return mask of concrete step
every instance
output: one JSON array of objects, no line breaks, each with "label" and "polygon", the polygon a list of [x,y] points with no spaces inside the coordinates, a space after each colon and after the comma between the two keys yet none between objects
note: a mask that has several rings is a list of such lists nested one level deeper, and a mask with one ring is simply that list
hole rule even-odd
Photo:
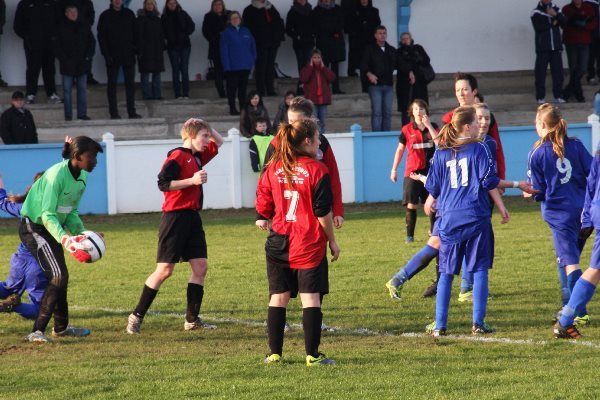
[{"label": "concrete step", "polygon": [[116,140],[155,139],[163,139],[169,137],[169,125],[164,118],[147,118],[142,120],[130,120],[126,119],[118,120],[97,120],[87,121],[55,122],[42,122],[38,124],[38,138],[41,143],[56,142],[63,142],[65,136],[72,136],[85,135],[97,140],[101,140],[103,133],[110,132],[114,134]]}]

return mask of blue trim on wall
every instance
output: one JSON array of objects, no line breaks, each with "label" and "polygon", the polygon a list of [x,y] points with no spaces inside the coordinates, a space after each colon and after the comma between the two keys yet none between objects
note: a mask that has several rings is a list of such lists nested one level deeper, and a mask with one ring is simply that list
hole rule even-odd
[{"label": "blue trim on wall", "polygon": [[409,31],[409,23],[411,14],[411,10],[410,6],[413,0],[397,0],[397,30],[398,28],[397,37],[399,42],[401,34]]},{"label": "blue trim on wall", "polygon": [[[27,187],[31,184],[34,175],[61,161],[61,155],[63,144],[39,144],[35,145],[8,145],[0,146],[0,174],[2,174],[6,190],[15,194],[24,193]],[[106,162],[105,153],[99,153],[97,157],[98,163],[93,172],[89,175],[86,189],[79,207],[80,214],[108,214]],[[1,218],[7,215],[0,215]],[[104,147],[104,143],[100,143]]]}]

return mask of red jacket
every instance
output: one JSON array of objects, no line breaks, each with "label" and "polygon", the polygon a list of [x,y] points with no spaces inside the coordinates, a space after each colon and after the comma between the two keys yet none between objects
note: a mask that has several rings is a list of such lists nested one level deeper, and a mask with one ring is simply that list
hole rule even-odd
[{"label": "red jacket", "polygon": [[597,23],[594,10],[592,6],[584,2],[580,8],[575,7],[572,3],[568,4],[563,7],[562,12],[567,19],[567,23],[563,27],[563,43],[568,44],[591,44],[591,32],[596,29]]},{"label": "red jacket", "polygon": [[289,243],[288,252],[288,257],[290,268],[299,269],[305,269],[317,267],[326,255],[327,237],[317,218],[327,215],[331,209],[331,189],[326,165],[316,160],[308,157],[300,157],[296,163],[293,184],[289,186],[280,161],[270,164],[261,176],[258,183],[256,195],[256,211],[263,218],[272,220],[272,230],[278,234],[288,236]]},{"label": "red jacket", "polygon": [[303,88],[305,98],[309,99],[316,105],[327,105],[331,104],[332,98],[330,83],[336,79],[336,74],[322,64],[320,67],[314,67],[309,62],[300,72],[299,81],[304,84]]},{"label": "red jacket", "polygon": [[[488,131],[488,135],[496,141],[497,145],[496,155],[497,169],[497,174],[500,179],[503,180],[505,179],[505,159],[501,142],[497,123],[493,114],[491,114],[491,121],[490,126]],[[446,124],[450,123],[453,115],[453,111],[450,111],[442,117],[442,121]]]}]

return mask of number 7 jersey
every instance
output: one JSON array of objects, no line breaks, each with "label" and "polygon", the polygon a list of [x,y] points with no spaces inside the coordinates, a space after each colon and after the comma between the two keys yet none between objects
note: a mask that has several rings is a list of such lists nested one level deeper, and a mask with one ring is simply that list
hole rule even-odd
[{"label": "number 7 jersey", "polygon": [[260,178],[257,186],[256,211],[262,219],[272,219],[272,230],[279,234],[289,236],[289,262],[291,268],[304,269],[317,267],[326,255],[327,237],[319,222],[318,217],[325,217],[332,209],[332,193],[330,180],[327,168],[322,162],[308,157],[300,157],[295,166],[291,185],[289,185],[280,161],[270,164]]},{"label": "number 7 jersey", "polygon": [[534,189],[540,192],[533,195],[535,200],[543,202],[542,209],[571,210],[575,208],[582,208],[584,204],[586,184],[586,180],[589,173],[592,160],[592,156],[578,139],[569,138],[564,140],[564,156],[562,160],[553,152],[552,143],[546,142],[530,152],[528,166],[528,177]]}]

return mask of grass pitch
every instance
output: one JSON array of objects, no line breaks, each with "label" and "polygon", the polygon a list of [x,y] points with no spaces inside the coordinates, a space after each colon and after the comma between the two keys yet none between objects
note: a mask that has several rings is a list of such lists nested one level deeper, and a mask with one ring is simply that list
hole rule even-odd
[{"label": "grass pitch", "polygon": [[[267,366],[261,363],[268,350],[264,324],[268,299],[263,247],[265,235],[254,226],[252,210],[203,211],[209,251],[209,270],[202,312],[204,319],[220,326],[216,331],[184,332],[185,291],[189,270],[185,264],[178,265],[172,278],[164,284],[144,322],[141,336],[125,334],[126,319],[138,300],[146,276],[154,269],[159,215],[83,216],[87,228],[106,233],[107,257],[94,265],[82,265],[69,258],[69,297],[71,324],[92,328],[92,336],[83,339],[63,338],[45,346],[22,342],[33,324],[15,315],[0,315],[0,357],[3,367],[0,399],[110,399],[114,398],[151,399],[210,398],[260,399],[273,398],[304,399],[359,399],[424,398],[428,399],[600,397],[593,371],[600,358],[600,334],[597,302],[593,300],[589,308],[592,324],[582,329],[584,340],[577,343],[552,340],[551,317],[560,307],[558,284],[550,232],[541,219],[538,205],[519,199],[506,200],[512,219],[508,225],[500,225],[495,215],[496,259],[490,275],[490,294],[487,321],[498,330],[484,342],[470,337],[471,305],[457,302],[459,278],[455,280],[448,325],[450,336],[436,341],[423,334],[424,326],[434,319],[434,299],[421,299],[421,293],[434,277],[433,265],[405,285],[400,303],[391,302],[383,285],[426,241],[428,220],[420,213],[414,245],[405,244],[404,212],[400,204],[348,205],[345,226],[337,234],[342,251],[340,260],[330,265],[331,294],[324,301],[324,322],[340,330],[323,334],[321,350],[338,362],[338,366],[312,369],[305,366],[299,301],[292,301],[287,315],[295,329],[285,337],[283,365]],[[9,258],[18,245],[17,220],[0,220],[0,279],[7,275]],[[592,244],[590,240],[582,257],[582,266],[587,265]]]}]

